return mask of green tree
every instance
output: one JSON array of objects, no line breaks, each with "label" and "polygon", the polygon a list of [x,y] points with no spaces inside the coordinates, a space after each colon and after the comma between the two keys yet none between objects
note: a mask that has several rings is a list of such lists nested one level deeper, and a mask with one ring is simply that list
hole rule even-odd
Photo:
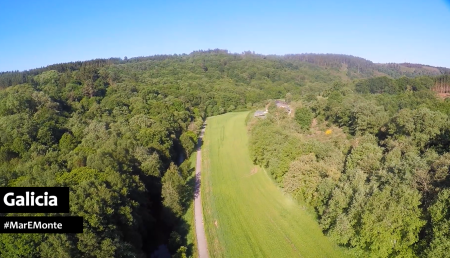
[{"label": "green tree", "polygon": [[431,217],[432,233],[432,239],[426,251],[427,257],[450,257],[450,255],[448,251],[450,247],[450,213],[449,209],[450,205],[450,189],[443,189],[439,194],[437,199],[433,205],[429,209]]},{"label": "green tree", "polygon": [[313,115],[311,111],[307,108],[304,107],[296,110],[295,111],[295,119],[303,130],[307,129],[310,127],[313,117]]},{"label": "green tree", "polygon": [[170,223],[175,223],[176,218],[180,216],[183,210],[182,205],[183,196],[184,190],[184,182],[180,174],[178,167],[173,163],[171,163],[169,169],[165,173],[162,179],[162,192],[163,204],[166,209],[167,214],[167,218]]},{"label": "green tree", "polygon": [[360,235],[355,244],[362,249],[370,251],[370,257],[407,256],[411,257],[414,256],[413,246],[419,239],[418,235],[425,222],[421,217],[419,208],[420,202],[420,195],[417,191],[406,186],[385,187],[380,191],[376,191],[368,201],[361,216],[361,228],[358,229]]},{"label": "green tree", "polygon": [[185,152],[186,157],[189,157],[192,153],[197,143],[197,136],[194,132],[190,131],[186,131],[188,132],[183,133],[180,137],[181,144]]}]

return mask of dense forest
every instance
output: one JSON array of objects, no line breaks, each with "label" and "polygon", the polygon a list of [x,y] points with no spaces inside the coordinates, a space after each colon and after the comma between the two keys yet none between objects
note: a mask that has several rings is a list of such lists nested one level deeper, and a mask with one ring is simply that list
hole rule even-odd
[{"label": "dense forest", "polygon": [[436,83],[447,79],[443,76],[438,78],[426,77],[392,79],[387,77],[370,78],[349,83],[338,82],[317,96],[311,97],[302,96],[289,104],[295,108],[295,114],[290,115],[271,104],[267,119],[249,118],[251,156],[254,163],[265,167],[276,183],[302,204],[312,209],[324,233],[332,238],[340,245],[351,249],[357,257],[449,257],[450,239],[450,214],[449,210],[450,184],[450,101],[438,98],[432,88]]},{"label": "dense forest", "polygon": [[[199,130],[206,117],[233,111],[250,110],[265,104],[267,99],[285,98],[303,104],[296,113],[296,121],[281,114],[257,123],[251,132],[262,141],[252,140],[256,162],[268,168],[275,179],[294,195],[302,198],[315,208],[325,231],[343,245],[378,254],[437,254],[449,246],[446,224],[450,216],[446,210],[447,204],[448,142],[448,102],[437,100],[430,89],[443,80],[435,77],[414,77],[418,75],[443,75],[446,69],[429,70],[415,67],[405,72],[401,64],[397,67],[383,66],[387,72],[382,73],[380,66],[359,58],[339,55],[316,55],[264,56],[251,53],[230,54],[225,50],[195,51],[188,55],[167,55],[132,58],[116,58],[59,64],[22,72],[5,72],[0,74],[0,186],[70,186],[70,215],[84,216],[84,234],[0,234],[0,257],[147,257],[161,245],[167,245],[169,252],[177,257],[185,257],[193,252],[187,244],[183,215],[192,201],[191,166],[186,159],[194,150]],[[325,137],[308,132],[313,116],[318,122],[316,127],[334,124],[337,130]],[[370,235],[371,227],[385,228],[384,235]],[[386,203],[390,200],[397,205],[391,207]]]}]

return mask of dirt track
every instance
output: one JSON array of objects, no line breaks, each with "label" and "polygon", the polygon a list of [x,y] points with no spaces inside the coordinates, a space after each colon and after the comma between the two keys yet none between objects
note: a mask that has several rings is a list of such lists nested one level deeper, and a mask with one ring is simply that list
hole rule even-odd
[{"label": "dirt track", "polygon": [[197,154],[196,167],[196,179],[195,183],[194,204],[195,228],[196,233],[197,243],[199,258],[208,258],[209,256],[207,247],[207,243],[205,233],[203,219],[203,214],[200,189],[201,183],[201,148],[203,135],[205,129],[203,128],[200,135],[198,142]]}]

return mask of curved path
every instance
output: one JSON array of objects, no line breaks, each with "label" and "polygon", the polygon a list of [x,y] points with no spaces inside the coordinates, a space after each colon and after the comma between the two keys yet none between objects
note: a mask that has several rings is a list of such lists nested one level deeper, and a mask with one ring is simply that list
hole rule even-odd
[{"label": "curved path", "polygon": [[201,148],[205,125],[204,125],[201,132],[198,142],[197,152],[196,169],[195,191],[194,198],[194,209],[195,227],[197,243],[199,258],[207,258],[209,257],[208,253],[207,244],[205,233],[203,218],[202,206],[200,189],[201,183]]}]

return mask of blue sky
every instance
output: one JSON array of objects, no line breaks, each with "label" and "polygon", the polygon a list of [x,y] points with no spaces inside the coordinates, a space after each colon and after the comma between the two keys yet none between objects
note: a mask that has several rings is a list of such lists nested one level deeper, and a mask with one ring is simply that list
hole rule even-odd
[{"label": "blue sky", "polygon": [[349,0],[335,1],[301,1],[241,1],[114,1],[54,1],[43,0],[39,1],[0,1],[0,71],[22,70],[45,66],[49,64],[98,58],[147,56],[157,54],[189,53],[195,50],[219,48],[239,53],[249,50],[264,54],[313,53],[334,53],[355,55],[377,62],[408,62],[450,67],[450,3],[443,0],[410,1],[398,0],[358,1]]}]

